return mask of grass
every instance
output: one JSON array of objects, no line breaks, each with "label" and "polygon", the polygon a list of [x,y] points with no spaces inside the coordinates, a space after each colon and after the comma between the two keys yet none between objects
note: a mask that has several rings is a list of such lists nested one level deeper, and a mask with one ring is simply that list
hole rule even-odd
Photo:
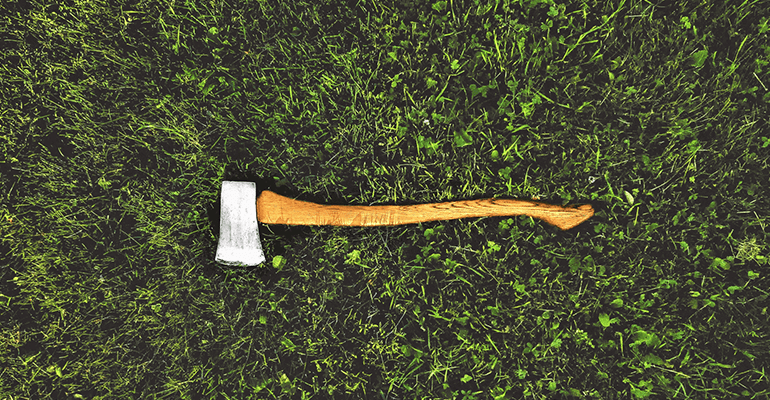
[{"label": "grass", "polygon": [[[363,2],[306,1],[110,2],[80,0],[52,4],[8,0],[1,5],[0,134],[0,399],[218,398],[463,398],[768,398],[768,259],[770,116],[770,4],[765,0],[699,2],[494,0]],[[253,269],[215,265],[219,187],[222,179],[247,179],[299,199],[336,204],[403,204],[491,197],[532,198],[559,204],[591,203],[598,211],[594,218],[567,233],[526,217],[468,219],[379,228],[261,226],[268,262]]]}]

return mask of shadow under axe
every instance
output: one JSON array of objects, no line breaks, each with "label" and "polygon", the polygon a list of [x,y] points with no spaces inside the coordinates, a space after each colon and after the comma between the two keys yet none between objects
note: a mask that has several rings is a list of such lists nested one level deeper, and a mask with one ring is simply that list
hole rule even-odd
[{"label": "shadow under axe", "polygon": [[525,215],[542,220],[563,230],[568,230],[594,216],[594,209],[590,204],[565,206],[560,206],[532,201],[494,198],[411,205],[387,205],[371,206],[349,205],[325,205],[296,200],[265,190],[257,197],[256,183],[245,181],[223,181],[221,192],[220,234],[215,258],[217,262],[228,265],[255,266],[265,261],[258,231],[258,222],[269,224],[355,226],[387,226],[411,224],[422,222],[477,217]]}]

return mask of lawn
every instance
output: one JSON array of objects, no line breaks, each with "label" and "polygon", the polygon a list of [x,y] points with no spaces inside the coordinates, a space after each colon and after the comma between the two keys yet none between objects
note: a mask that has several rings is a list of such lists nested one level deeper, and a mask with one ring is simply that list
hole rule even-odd
[{"label": "lawn", "polygon": [[[0,235],[0,399],[476,399],[621,398],[712,399],[770,397],[770,298],[770,202],[767,189],[770,176],[770,1],[524,0],[375,1],[293,0],[166,1],[82,0],[48,2],[5,0],[0,6]],[[389,227],[259,226],[267,261],[258,267],[221,266],[214,261],[219,225],[219,194],[222,180],[247,180],[286,196],[324,204],[399,205],[496,197],[530,199],[558,205],[592,204],[597,215],[567,232],[526,216],[468,218]]]}]

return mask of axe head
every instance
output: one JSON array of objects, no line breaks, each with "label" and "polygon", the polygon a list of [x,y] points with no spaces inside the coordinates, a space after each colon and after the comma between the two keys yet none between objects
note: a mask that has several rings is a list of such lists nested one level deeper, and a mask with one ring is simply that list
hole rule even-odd
[{"label": "axe head", "polygon": [[220,232],[215,260],[220,263],[228,265],[249,266],[255,266],[265,261],[265,256],[262,248],[258,231],[258,225],[256,207],[256,186],[255,182],[235,181],[223,181],[221,192]]}]

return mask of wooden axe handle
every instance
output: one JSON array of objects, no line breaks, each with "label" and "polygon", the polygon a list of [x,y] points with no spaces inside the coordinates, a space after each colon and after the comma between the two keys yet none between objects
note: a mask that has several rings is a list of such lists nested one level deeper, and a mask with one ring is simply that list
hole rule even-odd
[{"label": "wooden axe handle", "polygon": [[257,198],[257,217],[260,222],[270,224],[303,225],[366,226],[384,226],[410,224],[438,220],[446,220],[475,217],[524,215],[540,219],[563,230],[573,228],[593,216],[594,211],[591,205],[569,206],[560,206],[531,201],[504,199],[483,199],[412,205],[392,205],[370,206],[348,205],[324,205],[292,199],[266,190]]}]

